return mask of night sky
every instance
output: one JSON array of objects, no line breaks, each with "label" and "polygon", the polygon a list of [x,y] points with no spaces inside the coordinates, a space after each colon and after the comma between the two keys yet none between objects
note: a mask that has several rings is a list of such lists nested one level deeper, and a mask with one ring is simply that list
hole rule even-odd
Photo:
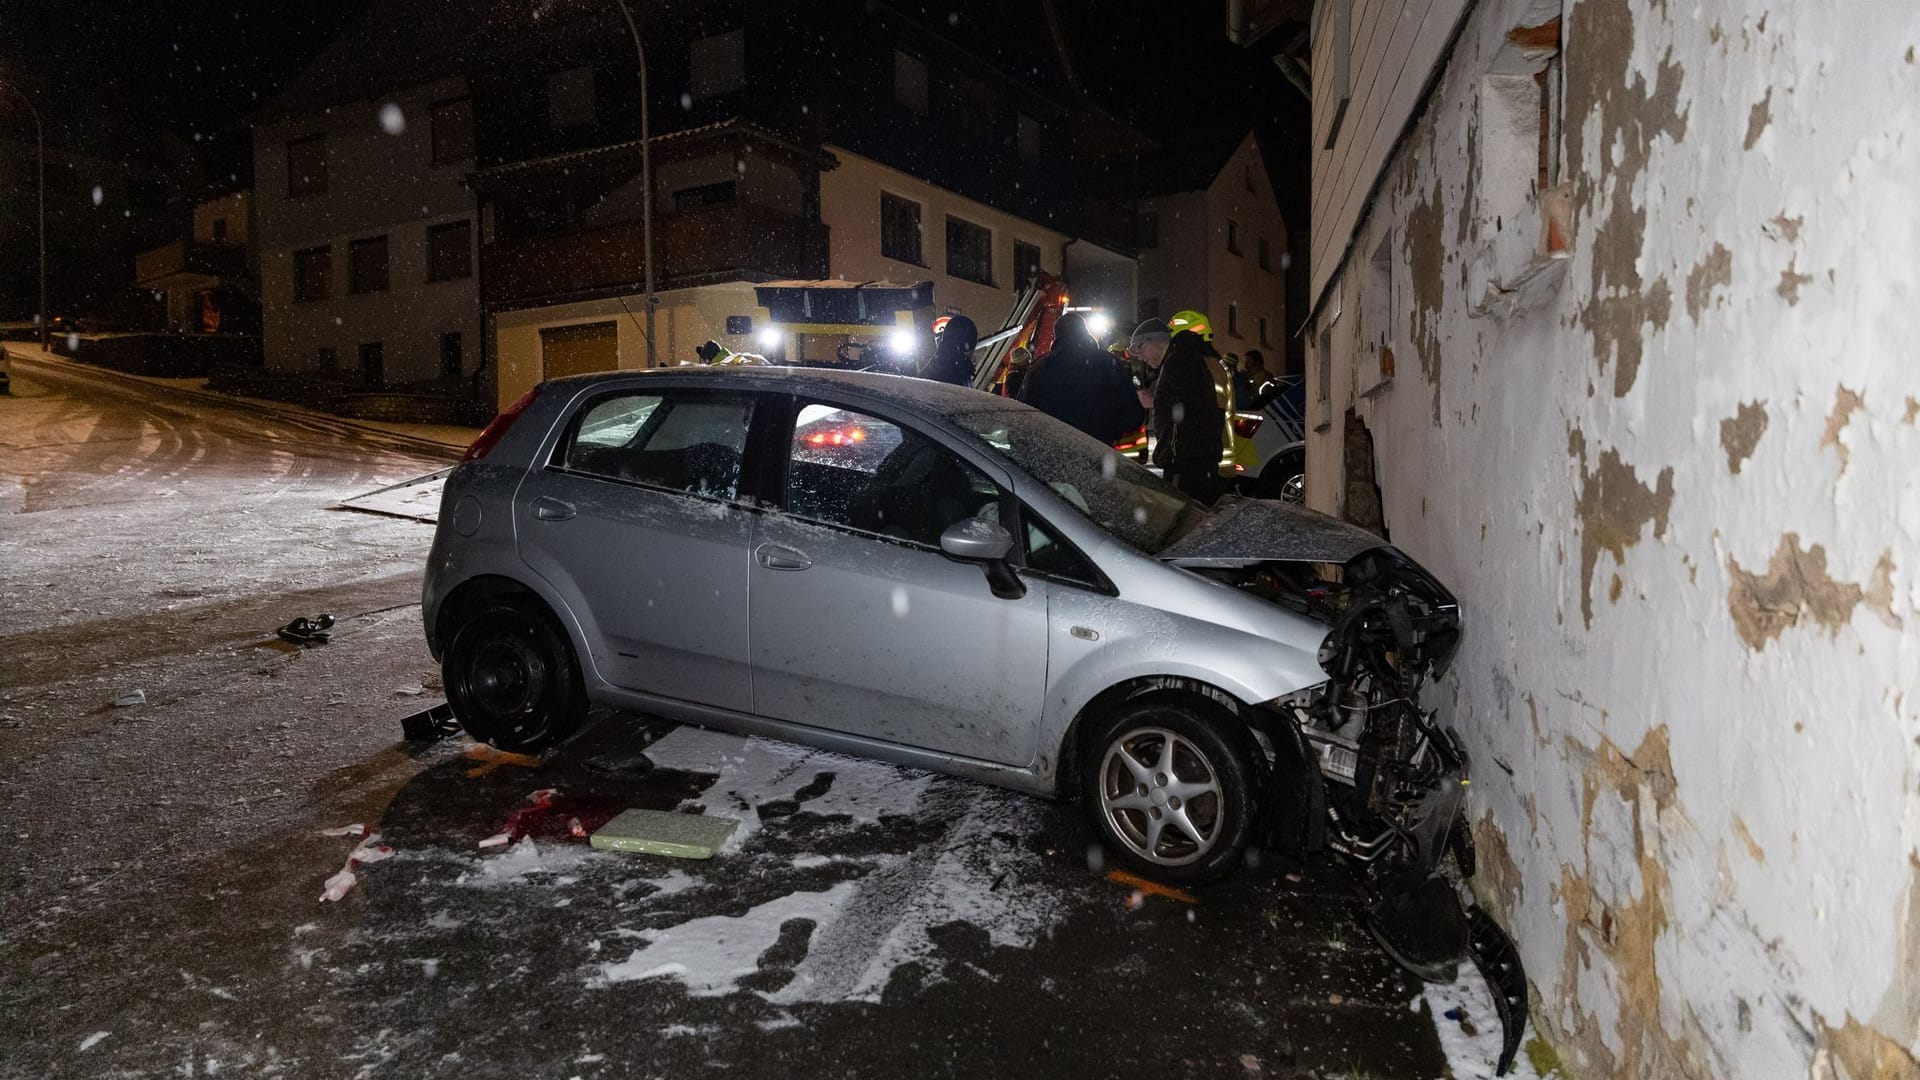
[{"label": "night sky", "polygon": [[[28,88],[48,120],[50,142],[88,147],[165,174],[148,199],[196,197],[250,182],[247,113],[272,94],[357,14],[364,0],[225,0],[216,4],[151,0],[0,0],[0,76]],[[1139,4],[1062,0],[1060,7],[1086,85],[1121,112],[1174,143],[1202,129],[1262,129],[1277,173],[1287,174],[1306,123],[1306,103],[1263,59],[1235,49],[1224,39],[1224,6],[1215,0],[1168,0]],[[1131,95],[1126,88],[1145,71],[1175,80],[1180,92]],[[989,23],[993,1],[956,0],[951,6],[965,20]],[[17,105],[0,96],[0,127],[31,134]],[[903,10],[941,6],[928,0],[905,0]],[[1294,183],[1283,182],[1282,204],[1289,203]],[[1304,161],[1296,184],[1304,195]]]}]

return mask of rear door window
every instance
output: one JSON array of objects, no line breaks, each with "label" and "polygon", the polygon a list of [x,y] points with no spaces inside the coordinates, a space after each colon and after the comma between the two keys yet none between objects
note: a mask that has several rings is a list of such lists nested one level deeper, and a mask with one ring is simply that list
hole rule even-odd
[{"label": "rear door window", "polygon": [[652,487],[729,500],[739,497],[742,463],[754,407],[753,396],[691,391],[672,391],[662,394],[615,394],[587,404],[558,453],[556,464],[568,471]]},{"label": "rear door window", "polygon": [[877,417],[825,404],[806,404],[797,415],[789,458],[785,508],[794,516],[930,547],[938,547],[940,535],[952,524],[969,517],[996,518],[1001,491],[985,474],[925,435]]}]

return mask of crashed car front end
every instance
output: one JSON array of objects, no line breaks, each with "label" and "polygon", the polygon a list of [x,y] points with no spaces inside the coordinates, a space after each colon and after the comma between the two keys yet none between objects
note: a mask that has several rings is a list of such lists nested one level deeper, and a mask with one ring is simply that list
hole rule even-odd
[{"label": "crashed car front end", "polygon": [[1471,957],[1487,978],[1506,1031],[1499,1071],[1504,1074],[1517,1050],[1525,1020],[1526,982],[1510,940],[1484,911],[1462,899],[1462,882],[1474,873],[1474,855],[1464,813],[1471,763],[1458,737],[1421,704],[1422,689],[1445,674],[1461,645],[1460,605],[1438,580],[1403,553],[1359,528],[1277,501],[1228,500],[1216,512],[1216,521],[1163,552],[1161,558],[1326,625],[1317,660],[1328,679],[1265,704],[1256,717],[1273,768],[1264,806],[1269,844],[1301,855],[1331,849],[1359,867],[1369,928],[1385,950],[1412,973],[1430,982],[1453,979],[1459,958]]}]

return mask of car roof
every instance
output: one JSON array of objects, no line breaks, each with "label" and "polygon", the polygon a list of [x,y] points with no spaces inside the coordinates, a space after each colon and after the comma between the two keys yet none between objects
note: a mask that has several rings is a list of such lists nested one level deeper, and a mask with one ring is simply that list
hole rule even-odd
[{"label": "car roof", "polygon": [[913,377],[879,372],[784,366],[711,367],[703,365],[683,366],[595,373],[552,380],[554,386],[580,389],[593,383],[655,378],[688,385],[716,386],[786,393],[845,392],[935,418],[984,410],[1025,408],[1017,402],[972,388]]}]

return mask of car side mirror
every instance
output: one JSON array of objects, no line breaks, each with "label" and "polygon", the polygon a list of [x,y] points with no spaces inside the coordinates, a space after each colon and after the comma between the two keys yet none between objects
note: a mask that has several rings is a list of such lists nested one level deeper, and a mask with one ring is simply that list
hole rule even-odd
[{"label": "car side mirror", "polygon": [[1013,536],[1003,525],[977,518],[966,518],[948,527],[940,536],[940,548],[945,555],[956,560],[981,564],[994,595],[1003,599],[1017,599],[1025,595],[1027,587],[1006,559],[1013,547]]},{"label": "car side mirror", "polygon": [[983,562],[1004,561],[1012,549],[1013,536],[999,523],[969,517],[956,522],[947,528],[940,537],[940,548],[946,555],[959,560]]}]

